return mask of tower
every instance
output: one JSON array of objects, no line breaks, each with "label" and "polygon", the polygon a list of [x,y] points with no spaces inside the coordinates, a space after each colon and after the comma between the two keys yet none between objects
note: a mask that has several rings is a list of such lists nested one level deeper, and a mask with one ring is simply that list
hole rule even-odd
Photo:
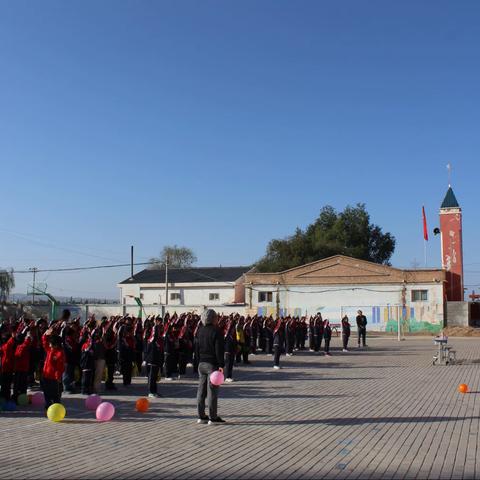
[{"label": "tower", "polygon": [[441,253],[442,255],[442,266],[446,271],[446,283],[445,292],[447,301],[464,301],[463,262],[462,225],[462,212],[456,198],[450,185],[440,208]]}]

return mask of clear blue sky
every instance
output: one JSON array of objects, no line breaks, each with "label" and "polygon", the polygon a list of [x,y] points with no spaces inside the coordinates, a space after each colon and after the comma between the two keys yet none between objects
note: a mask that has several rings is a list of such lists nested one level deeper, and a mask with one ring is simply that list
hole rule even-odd
[{"label": "clear blue sky", "polygon": [[[129,245],[135,244],[138,262],[158,253],[164,244],[188,245],[197,253],[199,265],[251,264],[262,255],[270,238],[285,236],[313,221],[325,203],[338,208],[364,201],[374,222],[397,237],[397,247],[392,263],[409,267],[414,259],[423,260],[421,208],[425,204],[430,230],[438,224],[438,209],[448,186],[446,163],[453,163],[453,187],[464,212],[464,243],[467,283],[480,286],[479,218],[480,84],[480,3],[476,1],[335,1],[81,1],[0,1],[0,143],[2,206],[0,222],[0,266],[17,268],[92,265],[129,260]],[[57,295],[117,296],[115,284],[129,273],[126,269],[81,273],[39,275]],[[429,241],[429,266],[440,265],[439,238]],[[16,292],[24,292],[30,276],[18,275]]]}]

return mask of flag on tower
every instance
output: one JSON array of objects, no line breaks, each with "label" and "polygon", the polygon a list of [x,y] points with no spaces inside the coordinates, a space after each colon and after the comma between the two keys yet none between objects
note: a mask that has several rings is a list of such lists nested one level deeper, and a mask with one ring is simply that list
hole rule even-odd
[{"label": "flag on tower", "polygon": [[426,216],[424,207],[422,207],[423,224],[423,228],[424,240],[427,241],[428,241],[428,232]]}]

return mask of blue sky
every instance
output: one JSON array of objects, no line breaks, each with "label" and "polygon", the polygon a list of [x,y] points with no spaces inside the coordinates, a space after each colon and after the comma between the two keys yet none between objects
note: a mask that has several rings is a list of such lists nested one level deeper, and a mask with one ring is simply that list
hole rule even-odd
[{"label": "blue sky", "polygon": [[[478,218],[478,153],[480,149],[480,3],[476,1],[236,1],[85,1],[81,2],[2,0],[0,6],[0,149],[3,208],[0,220],[0,266],[20,268],[95,265],[129,261],[129,245],[135,244],[137,262],[158,253],[164,244],[188,245],[197,253],[200,265],[250,264],[262,255],[270,238],[285,236],[313,221],[325,203],[341,209],[348,204],[365,202],[373,221],[398,238],[393,264],[407,267],[423,258],[421,207],[425,205],[430,230],[438,224],[438,209],[448,185],[446,163],[453,163],[452,185],[464,212],[464,244],[466,284],[480,286],[480,256],[476,241],[480,234]],[[57,295],[117,296],[115,284],[128,274],[128,268],[102,271],[38,275]],[[440,265],[439,239],[432,236],[429,246],[429,266]],[[18,275],[16,292],[24,292],[30,275]]]}]

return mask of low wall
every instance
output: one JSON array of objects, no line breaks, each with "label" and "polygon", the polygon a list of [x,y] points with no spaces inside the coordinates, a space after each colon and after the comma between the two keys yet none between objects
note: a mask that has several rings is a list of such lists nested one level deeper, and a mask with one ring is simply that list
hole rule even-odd
[{"label": "low wall", "polygon": [[[60,317],[63,309],[69,309],[72,317],[80,317],[83,323],[92,314],[98,319],[104,316],[108,317],[113,316],[129,314],[136,317],[139,316],[140,308],[136,305],[108,304],[61,304],[57,306],[57,317]],[[160,305],[144,305],[142,311],[142,316],[155,315],[162,315],[167,312],[171,315],[176,312],[178,314],[193,312],[200,314],[207,308],[212,308],[219,313],[223,314],[238,313],[245,316],[245,306],[241,305],[235,306],[219,306],[205,307],[204,305],[176,306],[167,307]],[[50,319],[50,306],[46,305],[30,305],[26,304],[21,306],[5,309],[3,317],[16,316],[17,318],[23,314],[37,318],[42,317]]]},{"label": "low wall", "polygon": [[470,315],[470,306],[469,302],[464,301],[452,302],[451,301],[446,303],[446,326],[461,326],[466,327],[470,326],[471,322]]}]

